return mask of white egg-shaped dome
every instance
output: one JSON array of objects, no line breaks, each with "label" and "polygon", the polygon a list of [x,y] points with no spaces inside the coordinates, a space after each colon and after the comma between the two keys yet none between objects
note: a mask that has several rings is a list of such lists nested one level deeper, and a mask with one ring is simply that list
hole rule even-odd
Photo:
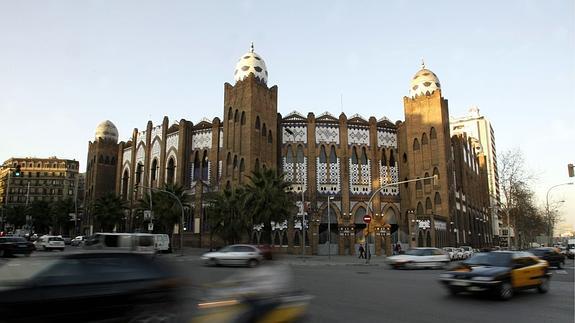
[{"label": "white egg-shaped dome", "polygon": [[440,83],[436,75],[431,71],[425,68],[425,66],[422,62],[422,67],[415,75],[411,80],[409,94],[412,99],[418,96],[430,95],[436,90],[441,89]]},{"label": "white egg-shaped dome", "polygon": [[118,131],[116,127],[111,121],[107,120],[105,120],[98,125],[96,129],[95,138],[96,142],[100,139],[116,142],[118,141]]},{"label": "white egg-shaped dome", "polygon": [[267,84],[268,72],[264,60],[256,53],[254,51],[253,43],[252,43],[250,51],[241,57],[236,65],[234,76],[236,82],[241,81],[248,77],[250,74],[254,74],[255,77],[265,84]]}]

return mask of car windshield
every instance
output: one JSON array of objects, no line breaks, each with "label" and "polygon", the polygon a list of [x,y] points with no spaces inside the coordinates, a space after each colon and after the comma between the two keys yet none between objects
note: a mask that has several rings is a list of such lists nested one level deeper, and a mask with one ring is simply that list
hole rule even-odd
[{"label": "car windshield", "polygon": [[423,256],[424,254],[424,249],[410,249],[405,252],[406,255],[419,256]]},{"label": "car windshield", "polygon": [[503,253],[492,252],[488,253],[480,253],[475,255],[462,263],[472,266],[482,266],[480,265],[486,266],[505,267],[509,267],[512,257],[512,253]]},{"label": "car windshield", "polygon": [[218,250],[218,252],[228,252],[232,251],[232,247],[231,246],[227,246],[225,247],[221,248],[223,249]]},{"label": "car windshield", "polygon": [[545,255],[546,250],[542,249],[532,249],[528,251],[535,255],[539,257],[543,256],[544,255]]},{"label": "car windshield", "polygon": [[63,239],[59,237],[51,237],[47,240],[52,241],[63,241]]}]

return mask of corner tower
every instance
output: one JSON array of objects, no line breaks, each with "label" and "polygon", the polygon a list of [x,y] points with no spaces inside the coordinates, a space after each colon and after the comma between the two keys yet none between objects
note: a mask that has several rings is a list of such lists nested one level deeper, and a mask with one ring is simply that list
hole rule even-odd
[{"label": "corner tower", "polygon": [[264,60],[254,51],[253,42],[251,49],[239,59],[234,73],[235,85],[224,84],[224,104],[222,174],[221,185],[229,187],[246,182],[252,171],[262,168],[277,168],[277,131],[278,127],[277,106],[277,85],[269,88],[267,84],[268,72]]},{"label": "corner tower", "polygon": [[422,61],[422,67],[410,81],[409,97],[403,97],[405,120],[399,127],[399,152],[402,162],[400,169],[400,180],[416,179],[437,175],[439,179],[435,182],[430,179],[415,182],[400,186],[401,208],[406,215],[408,230],[410,234],[411,246],[443,246],[448,245],[449,236],[448,232],[450,223],[450,181],[453,165],[451,154],[448,101],[442,97],[441,86],[437,77],[432,71],[428,70]]}]

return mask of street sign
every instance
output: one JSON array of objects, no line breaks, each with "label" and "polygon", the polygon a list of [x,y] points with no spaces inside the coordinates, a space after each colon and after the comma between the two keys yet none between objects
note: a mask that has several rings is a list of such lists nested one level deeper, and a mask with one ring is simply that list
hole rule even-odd
[{"label": "street sign", "polygon": [[144,220],[148,220],[151,219],[152,215],[152,214],[151,210],[144,210]]},{"label": "street sign", "polygon": [[153,231],[154,226],[153,223],[148,223],[148,231]]},{"label": "street sign", "polygon": [[366,215],[363,217],[363,221],[368,224],[370,223],[372,218],[371,217],[370,215]]}]

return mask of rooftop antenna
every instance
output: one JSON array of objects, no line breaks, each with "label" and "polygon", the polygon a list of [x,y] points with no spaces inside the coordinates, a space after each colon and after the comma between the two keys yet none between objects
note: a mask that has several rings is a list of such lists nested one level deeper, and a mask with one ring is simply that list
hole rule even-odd
[{"label": "rooftop antenna", "polygon": [[423,56],[421,59],[421,69],[425,69],[425,64]]},{"label": "rooftop antenna", "polygon": [[340,103],[341,113],[343,113],[343,95],[341,92],[340,97]]},{"label": "rooftop antenna", "polygon": [[252,52],[253,54],[254,50],[254,43],[252,40],[250,48],[250,52]]}]

